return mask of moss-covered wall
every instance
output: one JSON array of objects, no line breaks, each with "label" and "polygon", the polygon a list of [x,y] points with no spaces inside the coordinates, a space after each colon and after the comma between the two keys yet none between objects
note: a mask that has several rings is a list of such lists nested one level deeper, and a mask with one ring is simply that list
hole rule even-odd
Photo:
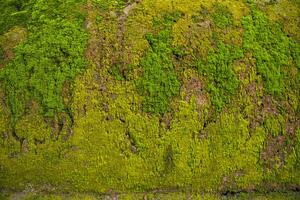
[{"label": "moss-covered wall", "polygon": [[271,1],[241,1],[234,0],[216,1],[178,0],[104,1],[100,0],[74,1],[54,1],[32,0],[19,7],[12,1],[6,8],[5,17],[16,15],[13,5],[27,16],[22,22],[5,20],[0,22],[8,25],[0,37],[3,61],[0,66],[0,189],[12,191],[123,193],[153,191],[191,191],[195,196],[204,192],[213,193],[209,198],[219,198],[218,193],[260,191],[275,191],[296,190],[300,188],[300,169],[299,58],[300,54],[298,18],[299,2],[291,0]]}]

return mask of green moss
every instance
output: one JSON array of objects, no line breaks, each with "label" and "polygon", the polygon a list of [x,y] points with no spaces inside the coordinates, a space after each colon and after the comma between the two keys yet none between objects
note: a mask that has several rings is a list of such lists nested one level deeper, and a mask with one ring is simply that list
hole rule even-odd
[{"label": "green moss", "polygon": [[[291,77],[287,73],[291,67],[291,66],[296,65],[299,69],[299,45],[291,39],[284,33],[279,25],[275,23],[271,23],[262,12],[254,8],[249,15],[243,18],[242,22],[245,30],[243,42],[243,46],[244,50],[248,52],[252,52],[256,60],[257,68],[258,72],[262,75],[264,82],[264,86],[267,92],[274,95],[280,96],[288,90],[291,84],[289,83],[291,78],[297,82],[297,77],[296,79]],[[285,67],[288,65],[290,67]]]},{"label": "green moss", "polygon": [[[76,75],[80,73],[85,66],[85,61],[83,54],[87,37],[86,33],[82,30],[81,25],[82,21],[75,21],[59,18],[52,20],[54,13],[51,12],[48,16],[46,15],[48,9],[53,9],[48,5],[55,6],[52,2],[48,2],[38,1],[34,6],[33,19],[32,23],[37,25],[29,26],[29,32],[27,40],[19,45],[15,51],[15,59],[9,63],[1,73],[1,80],[7,92],[7,103],[11,109],[12,117],[12,122],[15,123],[24,113],[26,109],[26,105],[30,99],[35,99],[41,104],[43,114],[50,117],[59,112],[64,112],[65,106],[61,94],[64,85],[66,81],[72,81]],[[45,10],[45,13],[40,13]]]},{"label": "green moss", "polygon": [[160,31],[156,36],[150,33],[146,35],[146,39],[147,39],[150,46],[150,50],[146,53],[145,57],[141,61],[141,66],[143,70],[143,76],[137,83],[137,87],[141,94],[145,96],[143,107],[146,112],[157,113],[161,114],[169,110],[169,102],[172,97],[176,96],[179,92],[180,83],[177,77],[172,60],[171,33],[171,28],[172,24],[178,20],[176,15],[167,15],[164,19],[162,23],[164,29]]},{"label": "green moss", "polygon": [[18,0],[1,0],[0,2],[1,6],[0,11],[0,35],[6,32],[11,28],[17,25],[26,26],[27,22],[30,17],[30,13],[29,6],[28,7],[29,0],[22,1]]},{"label": "green moss", "polygon": [[216,49],[211,49],[206,60],[200,60],[197,65],[199,73],[206,77],[208,81],[208,87],[207,89],[211,96],[212,103],[216,108],[219,111],[230,102],[230,98],[236,93],[239,85],[239,81],[234,71],[232,66],[234,61],[242,57],[243,53],[239,48],[227,45],[223,43],[219,43]]},{"label": "green moss", "polygon": [[232,14],[229,10],[228,8],[221,4],[215,4],[213,9],[214,9],[212,16],[213,18],[214,24],[219,28],[224,28],[229,26],[233,24],[233,18]]}]

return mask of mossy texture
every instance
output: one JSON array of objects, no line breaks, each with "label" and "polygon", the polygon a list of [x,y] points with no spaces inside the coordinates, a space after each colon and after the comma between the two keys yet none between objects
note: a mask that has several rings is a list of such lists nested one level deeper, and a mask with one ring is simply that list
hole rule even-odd
[{"label": "mossy texture", "polygon": [[292,0],[272,1],[226,1],[170,0],[112,1],[94,0],[81,1],[27,0],[24,4],[13,1],[1,8],[0,33],[0,57],[4,58],[0,65],[0,188],[3,194],[0,198],[39,199],[243,199],[298,199],[300,186],[299,65],[299,28],[295,12],[299,12],[299,5]]}]

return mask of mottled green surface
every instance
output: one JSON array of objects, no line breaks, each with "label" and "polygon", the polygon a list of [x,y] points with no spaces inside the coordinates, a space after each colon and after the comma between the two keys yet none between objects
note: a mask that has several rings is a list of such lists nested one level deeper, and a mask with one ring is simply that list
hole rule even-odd
[{"label": "mottled green surface", "polygon": [[[98,194],[120,194],[119,199],[157,199],[218,199],[223,198],[254,199],[297,199],[300,193],[292,192],[300,188],[300,121],[299,98],[300,94],[299,57],[300,51],[299,38],[299,1],[292,0],[264,1],[159,0],[125,1],[96,0],[80,1],[29,0],[21,4],[17,0],[4,5],[0,24],[5,24],[0,33],[0,90],[0,189],[7,192],[0,197],[26,199],[96,199]],[[15,16],[15,9],[27,15],[21,19],[7,20],[9,16]],[[265,194],[269,191],[287,192]]]}]

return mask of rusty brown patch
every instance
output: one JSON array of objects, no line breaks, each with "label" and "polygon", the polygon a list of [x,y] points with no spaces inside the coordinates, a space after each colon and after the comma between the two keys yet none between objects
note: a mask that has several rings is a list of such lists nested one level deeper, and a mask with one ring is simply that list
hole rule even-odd
[{"label": "rusty brown patch", "polygon": [[2,63],[2,67],[3,67],[5,63],[14,58],[14,48],[26,38],[27,32],[25,28],[19,27],[15,26],[17,27],[15,27],[11,29],[0,38],[1,41],[0,42],[2,45],[4,56],[3,55],[4,62]]},{"label": "rusty brown patch", "polygon": [[262,85],[261,85],[256,82],[251,82],[251,83],[246,86],[245,85],[244,91],[243,91],[246,96],[250,97],[251,101],[251,102],[254,106],[252,115],[248,116],[251,118],[249,119],[250,125],[250,129],[253,130],[262,125],[263,120],[264,116],[262,112],[262,105],[260,104],[261,100],[262,97],[258,94],[261,94],[263,90],[263,89]]},{"label": "rusty brown patch", "polygon": [[[274,137],[270,134],[269,134],[265,144],[265,147],[261,155],[261,158],[263,162],[265,167],[270,169],[275,167],[279,168],[283,166],[285,162],[285,158],[292,152],[292,150],[296,143],[296,131],[300,126],[300,119],[296,112],[292,108],[286,101],[281,102],[277,102],[272,96],[266,96],[262,97],[263,103],[261,110],[262,116],[264,118],[267,116],[279,116],[279,107],[284,110],[285,121],[283,125],[284,134]],[[280,107],[277,106],[281,105]]]},{"label": "rusty brown patch", "polygon": [[51,130],[51,137],[56,140],[59,140],[60,138],[66,141],[68,139],[73,135],[73,132],[72,127],[73,123],[71,117],[73,116],[71,116],[66,113],[58,113],[52,118],[46,118],[45,121],[47,125]]},{"label": "rusty brown patch", "polygon": [[210,29],[212,25],[212,21],[208,19],[201,21],[197,23],[198,26],[202,28],[209,29]]},{"label": "rusty brown patch", "polygon": [[238,186],[236,182],[236,179],[244,175],[244,172],[240,170],[233,172],[230,174],[226,176],[224,176],[222,180],[222,184],[221,184],[219,189],[220,191],[233,190],[237,190],[238,188]]},{"label": "rusty brown patch", "polygon": [[[208,131],[204,129],[205,130],[200,130],[197,136],[197,139],[202,140],[207,139],[209,134],[208,135]],[[195,138],[195,136],[192,137]]]},{"label": "rusty brown patch", "polygon": [[276,166],[280,168],[282,166],[283,166],[286,155],[285,149],[287,148],[286,144],[287,138],[281,135],[276,137],[272,137],[270,134],[267,139],[266,147],[265,148],[261,155],[261,158],[266,168],[271,169],[275,167]]},{"label": "rusty brown patch", "polygon": [[253,57],[251,53],[246,53],[244,57],[244,58],[237,60],[234,63],[235,68],[238,67],[240,68],[239,72],[238,70],[239,80],[243,81],[246,80],[251,80],[251,73],[252,75],[254,70],[255,72],[256,61],[254,57]]},{"label": "rusty brown patch", "polygon": [[160,118],[160,123],[164,125],[167,130],[170,129],[172,120],[173,118],[173,113],[165,113],[161,119]]},{"label": "rusty brown patch", "polygon": [[265,115],[277,115],[278,113],[277,107],[276,104],[277,104],[273,97],[269,95],[265,95],[262,100],[262,113]]},{"label": "rusty brown patch", "polygon": [[20,144],[21,146],[21,152],[24,153],[28,153],[29,151],[29,144],[27,140],[25,139],[23,139]]},{"label": "rusty brown patch", "polygon": [[291,136],[296,137],[295,132],[296,134],[296,130],[300,128],[300,120],[299,118],[294,121],[291,120],[291,121],[286,122],[286,134]]},{"label": "rusty brown patch", "polygon": [[84,27],[90,34],[90,38],[88,42],[88,46],[86,52],[85,51],[85,56],[91,61],[97,65],[97,66],[100,65],[100,57],[99,59],[100,53],[100,49],[99,47],[101,46],[99,38],[101,38],[98,30],[96,24],[96,19],[97,13],[94,8],[93,5],[92,1],[89,0],[87,3],[86,9],[85,9],[87,13],[87,17],[84,23]]},{"label": "rusty brown patch", "polygon": [[286,134],[275,137],[273,137],[270,133],[266,141],[265,147],[261,155],[261,158],[263,162],[265,167],[270,169],[276,167],[281,167],[284,165],[285,159],[291,152],[294,146],[295,146],[296,138],[296,133],[295,135],[296,130],[300,127],[300,120],[298,119],[294,120],[292,119],[288,119],[285,124],[285,133]]},{"label": "rusty brown patch", "polygon": [[204,85],[199,78],[192,77],[187,83],[183,85],[183,89],[186,93],[186,97],[185,98],[186,101],[190,101],[191,97],[194,96],[195,96],[196,104],[199,109],[208,103],[208,99],[206,94],[205,93],[204,89]]}]

